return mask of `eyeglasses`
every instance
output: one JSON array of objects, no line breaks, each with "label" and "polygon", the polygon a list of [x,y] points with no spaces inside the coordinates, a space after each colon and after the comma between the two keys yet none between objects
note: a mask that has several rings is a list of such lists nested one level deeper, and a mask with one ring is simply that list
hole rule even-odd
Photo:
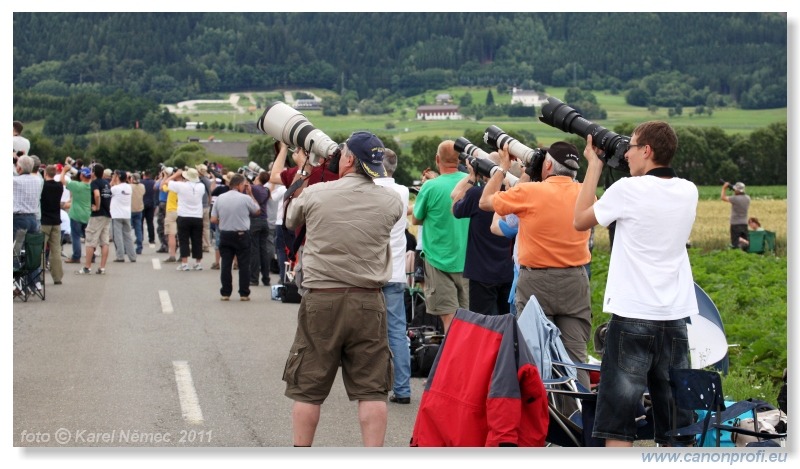
[{"label": "eyeglasses", "polygon": [[646,144],[630,144],[629,142],[628,147],[629,149],[635,147],[643,147],[648,145]]}]

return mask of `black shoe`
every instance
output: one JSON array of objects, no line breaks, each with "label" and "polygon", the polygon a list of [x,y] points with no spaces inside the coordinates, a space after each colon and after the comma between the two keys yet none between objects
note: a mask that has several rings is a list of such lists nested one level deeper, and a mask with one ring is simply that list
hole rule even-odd
[{"label": "black shoe", "polygon": [[168,251],[168,249],[163,247],[156,251],[156,253],[167,253]]},{"label": "black shoe", "polygon": [[257,286],[260,284],[257,281],[253,282],[252,280],[250,283],[250,286]]},{"label": "black shoe", "polygon": [[402,404],[410,404],[411,400],[410,397],[398,397],[394,394],[389,397],[389,401],[393,403]]}]

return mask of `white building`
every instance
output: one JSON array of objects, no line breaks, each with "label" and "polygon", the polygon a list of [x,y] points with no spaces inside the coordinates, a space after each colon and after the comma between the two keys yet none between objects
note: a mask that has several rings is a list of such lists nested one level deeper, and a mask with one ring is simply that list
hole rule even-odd
[{"label": "white building", "polygon": [[186,130],[196,130],[201,127],[204,123],[205,122],[186,122],[185,127]]},{"label": "white building", "polygon": [[547,102],[547,96],[545,93],[541,93],[537,91],[525,90],[521,89],[514,87],[516,88],[512,88],[512,95],[510,104],[513,105],[520,102],[522,105],[527,107],[534,106],[541,106]]}]

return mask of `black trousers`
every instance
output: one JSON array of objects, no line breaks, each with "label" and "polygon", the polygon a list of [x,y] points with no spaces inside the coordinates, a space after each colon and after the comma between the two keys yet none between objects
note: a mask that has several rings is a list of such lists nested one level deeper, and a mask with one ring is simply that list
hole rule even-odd
[{"label": "black trousers", "polygon": [[148,241],[150,244],[154,244],[155,240],[155,229],[154,220],[155,206],[145,207],[143,213],[143,227],[146,223],[147,227]]},{"label": "black trousers", "polygon": [[510,306],[508,302],[512,283],[507,283],[491,284],[470,280],[469,283],[469,309],[474,312],[486,315],[502,315],[510,312]]},{"label": "black trousers", "polygon": [[220,231],[220,236],[219,249],[221,258],[220,273],[221,286],[220,295],[228,297],[232,294],[232,265],[235,256],[238,263],[239,296],[246,297],[250,295],[250,251],[251,243],[249,230],[243,230],[241,231]]},{"label": "black trousers", "polygon": [[189,257],[190,249],[190,241],[191,243],[191,257],[198,260],[203,258],[202,244],[203,218],[185,217],[178,217],[177,222],[179,245],[181,258],[185,258]]}]

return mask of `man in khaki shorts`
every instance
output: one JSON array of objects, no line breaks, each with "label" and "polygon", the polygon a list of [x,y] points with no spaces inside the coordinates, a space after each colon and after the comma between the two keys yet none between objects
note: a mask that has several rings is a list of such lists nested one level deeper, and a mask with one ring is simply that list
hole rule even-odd
[{"label": "man in khaki shorts", "polygon": [[111,199],[111,191],[109,183],[103,177],[105,168],[100,164],[95,164],[92,169],[93,178],[90,184],[91,192],[91,215],[85,231],[86,253],[85,266],[75,273],[84,275],[92,273],[91,269],[95,250],[99,245],[101,252],[101,261],[96,273],[100,275],[105,274],[105,266],[108,258],[111,221],[110,207]]},{"label": "man in khaki shorts", "polygon": [[301,301],[296,334],[283,375],[286,386],[285,395],[295,401],[292,410],[294,446],[311,446],[320,416],[321,405],[327,398],[341,362],[343,380],[349,399],[358,401],[358,414],[364,446],[383,446],[387,424],[387,400],[393,377],[392,358],[388,343],[386,304],[381,288],[390,280],[392,271],[390,236],[392,227],[404,214],[400,196],[391,189],[374,184],[372,178],[385,177],[383,162],[384,144],[370,132],[355,132],[341,150],[337,180],[307,186],[310,166],[304,164],[294,179],[305,179],[287,206],[286,226],[293,230],[305,224],[306,239],[302,254],[302,287],[308,289]]},{"label": "man in khaki shorts", "polygon": [[[177,262],[176,254],[177,250],[177,221],[178,197],[176,192],[168,190],[168,185],[166,179],[162,183],[161,190],[168,193],[165,209],[164,228],[164,232],[167,239],[169,257],[163,261],[169,263]],[[176,180],[183,181],[182,177],[178,176]]]},{"label": "man in khaki shorts", "polygon": [[425,283],[426,313],[441,316],[446,333],[457,309],[469,307],[469,283],[463,276],[469,226],[469,218],[457,219],[452,212],[452,202],[450,196],[455,187],[467,174],[458,171],[458,155],[452,140],[445,140],[437,147],[436,162],[440,175],[424,182],[414,204],[412,222],[423,227],[422,239]]}]

